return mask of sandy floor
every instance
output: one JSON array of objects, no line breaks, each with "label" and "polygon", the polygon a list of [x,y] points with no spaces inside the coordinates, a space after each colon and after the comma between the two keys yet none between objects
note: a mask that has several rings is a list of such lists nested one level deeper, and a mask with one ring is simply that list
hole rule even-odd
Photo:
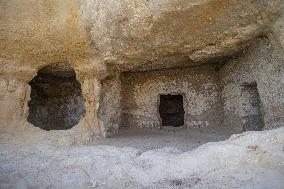
[{"label": "sandy floor", "polygon": [[[131,130],[124,130],[121,135],[114,138],[97,141],[98,143],[91,145],[60,147],[51,145],[43,141],[29,145],[19,144],[0,143],[0,189],[11,189],[15,188],[24,189],[87,189],[91,188],[100,189],[241,189],[282,189],[284,185],[284,128],[275,130],[259,132],[247,132],[240,135],[235,135],[229,139],[224,141],[207,143],[191,151],[183,152],[177,148],[164,146],[177,145],[181,149],[189,149],[207,141],[216,140],[229,136],[229,131],[212,132],[206,129],[174,130],[165,130],[153,132],[146,132]],[[118,147],[107,145],[99,145],[99,143],[120,146],[134,146],[142,149],[127,147]],[[149,148],[160,148],[152,150],[144,151]]]},{"label": "sandy floor", "polygon": [[101,138],[94,141],[93,145],[109,145],[119,147],[131,147],[139,149],[144,151],[166,147],[173,147],[183,151],[191,150],[203,144],[210,142],[222,141],[228,139],[231,135],[240,133],[239,131],[228,128],[192,128],[190,129],[170,127],[164,127],[160,130],[149,130],[133,128],[122,128],[117,136],[114,136],[110,138]]}]

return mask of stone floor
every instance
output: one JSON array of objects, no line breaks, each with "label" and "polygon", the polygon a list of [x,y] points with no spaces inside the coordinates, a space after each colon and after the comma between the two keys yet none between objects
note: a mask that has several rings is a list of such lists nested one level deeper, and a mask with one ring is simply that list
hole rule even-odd
[{"label": "stone floor", "polygon": [[137,148],[144,151],[166,147],[172,147],[177,148],[183,151],[191,150],[201,145],[209,142],[213,142],[225,140],[229,138],[233,134],[237,134],[241,132],[235,129],[222,127],[214,128],[200,128],[164,127],[160,130],[148,130],[136,128],[124,128],[120,129],[119,134],[110,138],[100,138],[94,141],[93,145],[110,145],[118,147],[130,147]]}]

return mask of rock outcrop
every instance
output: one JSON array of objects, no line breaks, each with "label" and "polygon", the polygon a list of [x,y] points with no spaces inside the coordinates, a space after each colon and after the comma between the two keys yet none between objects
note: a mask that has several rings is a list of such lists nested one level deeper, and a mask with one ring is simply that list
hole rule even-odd
[{"label": "rock outcrop", "polygon": [[[242,114],[239,109],[240,100],[237,103],[233,88],[240,84],[260,81],[257,86],[264,106],[264,128],[277,127],[283,125],[283,103],[281,99],[283,95],[283,49],[284,45],[283,18],[283,0],[256,0],[252,1],[236,0],[133,0],[118,1],[70,0],[1,0],[0,6],[0,128],[8,132],[14,129],[26,130],[35,129],[27,121],[31,88],[28,84],[43,67],[60,62],[68,62],[75,71],[77,79],[80,83],[84,101],[85,115],[75,127],[65,132],[76,138],[79,143],[88,141],[95,135],[102,135],[107,136],[117,132],[124,116],[136,116],[135,120],[140,121],[141,115],[151,115],[143,118],[149,121],[155,120],[155,124],[159,124],[159,116],[152,118],[151,111],[141,110],[140,106],[151,107],[155,105],[142,102],[147,98],[140,98],[142,105],[135,101],[138,96],[129,99],[126,93],[121,92],[127,85],[133,87],[138,93],[144,90],[135,88],[138,83],[124,83],[122,78],[130,72],[135,76],[135,72],[142,72],[153,70],[167,70],[179,76],[179,72],[171,71],[180,68],[188,69],[208,64],[210,70],[215,69],[217,73],[213,83],[204,75],[200,77],[201,91],[193,94],[198,98],[202,92],[204,99],[204,108],[199,111],[206,111],[214,105],[220,114],[214,117],[214,124],[230,123],[234,121],[240,122]],[[188,122],[194,125],[210,125],[211,118],[207,119],[206,114],[193,114],[188,110]],[[242,78],[237,78],[246,63],[254,76],[247,74]],[[166,91],[175,91],[153,85],[157,93],[152,92],[153,96]],[[211,87],[212,103],[208,101],[208,88],[203,88],[205,84]],[[176,82],[180,89],[177,93],[185,93],[186,86],[181,87],[181,82]],[[259,61],[251,64],[243,62],[253,60],[254,55]],[[123,103],[126,99],[131,105],[130,109]],[[158,79],[150,81],[156,83],[163,82]],[[55,135],[62,132],[52,131]],[[246,56],[246,51],[252,52]]]}]

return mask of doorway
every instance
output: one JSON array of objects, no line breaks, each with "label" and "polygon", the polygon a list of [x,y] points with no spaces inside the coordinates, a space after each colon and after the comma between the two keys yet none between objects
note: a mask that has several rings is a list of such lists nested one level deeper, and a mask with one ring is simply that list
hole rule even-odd
[{"label": "doorway", "polygon": [[85,101],[83,97],[82,92],[81,86],[79,82],[76,78],[76,74],[74,69],[67,63],[63,62],[47,66],[38,71],[37,76],[29,83],[31,87],[31,99],[29,102],[29,112],[28,121],[35,126],[43,129],[48,131],[51,130],[66,130],[70,129],[77,124],[80,120],[85,114],[85,109],[84,105]]},{"label": "doorway", "polygon": [[161,118],[162,126],[168,126],[179,127],[184,125],[184,115],[185,113],[183,105],[183,96],[180,94],[176,95],[160,95],[159,113]]},{"label": "doorway", "polygon": [[257,86],[258,85],[254,82],[255,83],[244,84],[242,87],[242,105],[241,103],[243,113],[242,122],[242,126],[244,131],[255,130],[262,130],[264,126],[262,105]]}]

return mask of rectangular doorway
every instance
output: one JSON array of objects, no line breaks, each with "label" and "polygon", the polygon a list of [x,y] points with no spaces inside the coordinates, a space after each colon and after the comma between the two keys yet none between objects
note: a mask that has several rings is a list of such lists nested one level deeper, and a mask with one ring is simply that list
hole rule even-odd
[{"label": "rectangular doorway", "polygon": [[242,118],[242,126],[244,131],[255,130],[262,130],[264,126],[262,105],[257,86],[258,85],[254,82],[255,83],[244,84],[242,87],[242,110],[244,114]]},{"label": "rectangular doorway", "polygon": [[184,125],[184,115],[185,113],[183,105],[183,96],[179,94],[177,95],[160,95],[159,113],[161,118],[162,126],[168,126],[179,127]]}]

